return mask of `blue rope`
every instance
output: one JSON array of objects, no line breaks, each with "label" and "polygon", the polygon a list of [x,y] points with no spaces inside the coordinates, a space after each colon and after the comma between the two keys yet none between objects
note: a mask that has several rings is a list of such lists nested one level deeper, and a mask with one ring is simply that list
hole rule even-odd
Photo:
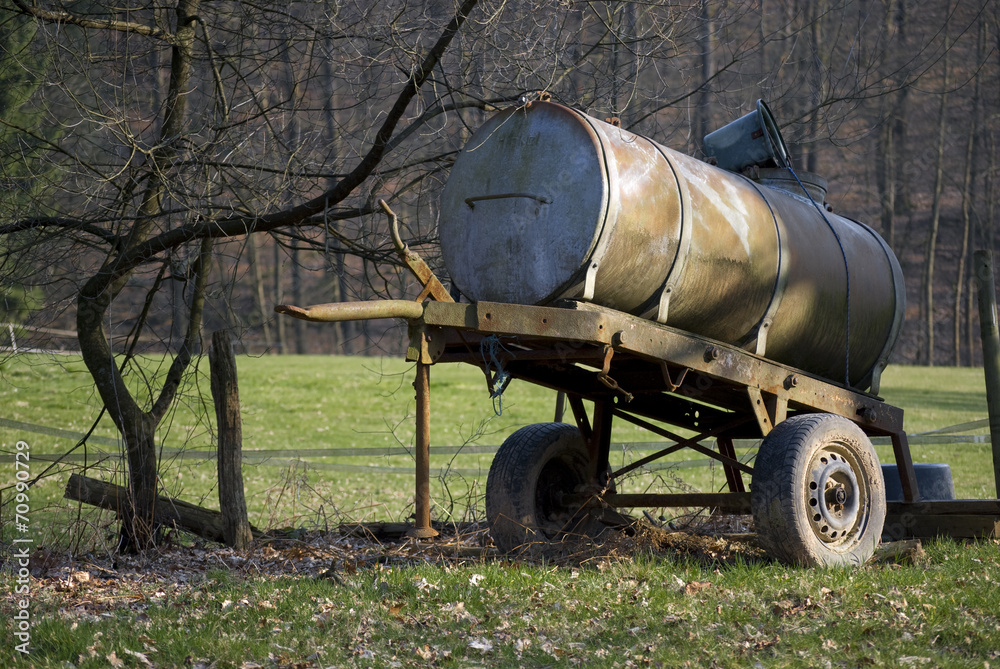
[{"label": "blue rope", "polygon": [[500,341],[499,336],[491,335],[482,339],[480,343],[480,354],[487,371],[495,370],[490,387],[490,396],[493,401],[494,412],[498,416],[502,416],[502,395],[510,378],[510,374],[504,369],[501,361],[498,356],[499,350],[507,351]]},{"label": "blue rope", "polygon": [[790,165],[785,167],[792,175],[819,213],[836,239],[841,252],[845,268],[846,284],[846,312],[845,357],[845,386],[850,387],[850,377],[849,373],[850,361],[850,297],[851,291],[850,272],[845,247],[839,235],[831,222],[826,216],[823,207],[818,204],[806,188]]}]

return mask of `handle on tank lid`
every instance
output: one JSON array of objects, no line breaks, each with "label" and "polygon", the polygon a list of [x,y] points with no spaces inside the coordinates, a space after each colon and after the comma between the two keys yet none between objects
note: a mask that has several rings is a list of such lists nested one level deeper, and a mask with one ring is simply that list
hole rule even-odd
[{"label": "handle on tank lid", "polygon": [[470,208],[474,208],[474,203],[478,201],[513,198],[527,198],[535,200],[543,204],[548,204],[552,202],[551,198],[525,193],[506,193],[502,194],[486,195],[466,198],[465,202]]}]

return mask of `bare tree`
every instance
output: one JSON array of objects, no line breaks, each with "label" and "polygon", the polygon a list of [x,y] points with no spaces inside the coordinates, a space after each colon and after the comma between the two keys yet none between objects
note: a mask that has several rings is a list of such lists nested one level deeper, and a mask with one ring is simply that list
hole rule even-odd
[{"label": "bare tree", "polygon": [[[76,323],[81,352],[102,399],[123,438],[128,462],[131,511],[123,526],[123,540],[132,548],[145,549],[156,541],[152,521],[157,490],[156,428],[170,408],[192,356],[199,350],[201,324],[213,248],[215,241],[291,227],[317,226],[317,217],[350,218],[365,214],[368,203],[352,203],[349,209],[337,209],[370,178],[403,134],[400,127],[410,105],[475,6],[477,0],[464,0],[444,26],[415,30],[417,17],[382,35],[362,36],[355,32],[370,28],[362,14],[344,17],[337,39],[371,41],[390,51],[397,76],[384,82],[397,89],[393,95],[383,91],[377,105],[357,112],[378,117],[375,133],[368,132],[369,118],[355,127],[353,163],[330,188],[316,189],[314,175],[305,185],[299,175],[308,162],[300,159],[299,145],[286,139],[297,108],[306,98],[286,91],[287,99],[265,104],[258,93],[276,80],[282,54],[289,59],[307,56],[317,37],[306,15],[277,8],[269,14],[247,15],[244,5],[218,7],[195,0],[180,0],[167,22],[153,9],[80,15],[16,1],[17,10],[54,29],[48,35],[78,57],[61,66],[78,68],[59,91],[93,135],[69,137],[63,153],[78,185],[77,202],[70,197],[61,216],[26,218],[4,227],[7,234],[43,229],[64,229],[96,238],[100,261],[78,289]],[[145,401],[127,381],[112,349],[113,303],[147,267],[156,268],[146,304],[151,302],[167,277],[187,284],[187,330],[159,388],[150,387]],[[151,73],[136,71],[138,42],[146,49],[169,50],[169,85],[160,107],[152,110],[142,88],[124,83]],[[300,35],[298,40],[281,40],[281,33],[262,34],[253,44],[243,44],[241,25],[249,21],[268,23]],[[193,243],[199,250],[185,272],[178,272],[170,258]],[[110,65],[104,73],[86,61],[93,41],[99,42]],[[269,160],[262,152],[270,141],[281,147],[284,164]],[[120,83],[107,92],[97,85],[103,76]],[[117,90],[124,104],[114,108],[106,95]],[[144,309],[132,331],[139,333],[149,312]],[[378,252],[346,239],[360,254]],[[355,61],[355,70],[373,65],[369,62]],[[412,133],[422,123],[409,123],[405,129]],[[250,191],[257,199],[245,202]]]}]

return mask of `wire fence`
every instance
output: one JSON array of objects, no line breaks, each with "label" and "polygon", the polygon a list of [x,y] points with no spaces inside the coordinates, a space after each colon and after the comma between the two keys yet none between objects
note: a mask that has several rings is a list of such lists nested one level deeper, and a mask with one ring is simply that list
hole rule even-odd
[{"label": "wire fence", "polygon": [[[397,466],[313,461],[317,459],[413,457],[413,449],[404,446],[384,447],[283,449],[249,449],[241,451],[245,464],[285,468],[296,465],[314,469],[391,474],[412,472],[412,466]],[[91,435],[86,440],[88,447],[86,453],[75,449],[70,452],[44,454],[32,452],[32,459],[42,462],[93,463],[120,460],[123,455],[120,439]],[[907,436],[910,446],[953,444],[990,444],[990,434],[962,434],[990,426],[987,418]],[[0,418],[0,427],[68,439],[78,443],[85,438],[84,433],[8,419]],[[498,445],[467,444],[459,446],[430,446],[431,456],[492,455],[499,449]],[[216,460],[216,451],[208,450],[162,448],[160,452],[163,460],[207,461]],[[649,471],[679,468],[707,467],[717,462],[712,458],[692,460],[655,461],[643,468]],[[611,444],[614,453],[631,453],[654,452],[669,446],[671,442],[631,442]],[[483,472],[481,468],[446,467],[431,470],[431,476],[480,476]],[[744,452],[739,460],[751,463],[761,440],[734,440],[734,446]],[[876,445],[891,445],[890,437],[875,437],[870,440]],[[14,462],[15,454],[0,453],[0,462]],[[107,446],[114,450],[104,450],[93,446]]]}]

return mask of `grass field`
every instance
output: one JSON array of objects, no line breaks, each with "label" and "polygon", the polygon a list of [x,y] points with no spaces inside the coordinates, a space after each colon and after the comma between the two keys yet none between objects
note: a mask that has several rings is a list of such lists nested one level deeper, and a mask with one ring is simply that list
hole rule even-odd
[{"label": "grass field", "polygon": [[[238,359],[245,451],[411,447],[413,442],[412,365],[398,359],[321,356],[270,356]],[[252,523],[264,528],[290,525],[329,526],[344,520],[400,520],[412,512],[412,459],[409,455],[307,458],[285,453],[266,460],[248,460],[243,470]],[[481,371],[466,365],[442,365],[432,368],[432,444],[436,446],[496,445],[520,426],[552,419],[556,397],[551,391],[522,382],[513,381],[497,407],[489,397]],[[83,433],[101,414],[84,364],[74,356],[21,355],[0,366],[0,419]],[[887,370],[881,390],[887,401],[904,408],[906,429],[912,434],[985,418],[985,388],[981,369],[896,367]],[[214,415],[208,390],[207,364],[204,360],[158,435],[163,454],[163,487],[169,495],[215,507],[215,462],[203,459],[179,459],[171,450],[212,451]],[[443,519],[475,516],[492,455],[434,455],[432,467],[453,473],[434,479],[435,516]],[[914,460],[950,463],[959,497],[985,497],[993,494],[989,444],[913,445]],[[60,498],[68,473],[84,465],[83,461],[60,465],[34,489],[34,503],[47,527],[42,542],[64,542],[61,518],[74,507]],[[718,490],[725,484],[720,467],[679,467],[630,480],[633,492],[653,488]],[[28,441],[35,459],[33,475],[44,465],[38,456],[67,452],[76,443],[74,438],[34,433],[0,424],[0,450],[10,453],[18,440]],[[105,415],[93,433],[107,441],[87,448],[88,465],[100,457],[117,456],[116,433]],[[612,438],[616,444],[652,441],[653,436],[619,420]],[[121,467],[116,457],[103,460],[90,475],[120,481]],[[621,464],[634,456],[616,446],[612,455]],[[892,462],[891,447],[878,446],[882,462]],[[134,371],[129,380],[139,389],[149,382]],[[151,377],[159,371],[151,360],[142,370]],[[683,452],[669,459],[675,462],[693,457]]]},{"label": "grass field", "polygon": [[[113,536],[109,518],[82,518],[71,536],[57,527],[71,509],[59,497],[71,464],[32,491],[32,520],[38,542],[59,547],[89,530],[86,541],[98,550],[62,560],[63,567],[34,582],[30,594],[31,656],[15,652],[15,576],[9,568],[0,574],[0,666],[267,668],[359,667],[672,666],[710,667],[986,667],[1000,663],[1000,557],[997,542],[932,541],[902,564],[872,564],[857,570],[803,570],[772,563],[750,548],[724,541],[694,550],[638,542],[581,560],[550,563],[480,557],[437,557],[413,547],[367,546],[370,556],[349,539],[258,546],[246,554],[199,545],[166,548],[157,555],[113,560],[99,546]],[[408,365],[398,360],[304,357],[241,358],[240,376],[246,450],[386,447],[412,443],[412,392]],[[246,465],[245,478],[254,521],[263,526],[304,525],[315,528],[340,521],[404,518],[412,498],[410,474],[321,468],[325,465],[408,468],[408,456],[311,459],[308,471],[290,462]],[[443,365],[432,370],[433,444],[496,444],[520,425],[552,419],[552,393],[515,381],[504,396],[503,415],[497,417],[479,371]],[[80,361],[66,357],[22,356],[4,363],[0,383],[0,418],[80,432],[88,430],[99,412]],[[986,417],[982,370],[890,368],[882,387],[887,400],[906,409],[906,428],[913,434]],[[959,495],[993,494],[988,444],[914,446],[915,460],[952,462]],[[209,387],[203,371],[160,436],[164,448],[210,449],[211,431],[196,389]],[[175,459],[164,467],[165,488],[184,499],[213,504],[214,461]],[[468,475],[446,478],[435,490],[435,515],[467,514],[482,483]],[[25,439],[34,455],[67,451],[73,439],[0,426],[4,451]],[[712,490],[721,486],[721,472],[700,467],[675,470],[686,485]],[[433,465],[486,471],[489,455],[440,456]],[[615,441],[647,440],[638,432],[621,429]],[[115,436],[104,418],[94,434],[111,440]],[[106,463],[94,475],[111,476],[115,469]],[[13,464],[0,465],[13,478]]]},{"label": "grass field", "polygon": [[[1000,660],[1000,631],[997,545],[990,543],[967,546],[944,541],[928,545],[926,559],[916,566],[872,565],[854,571],[793,569],[760,560],[702,561],[681,555],[634,553],[626,559],[606,559],[570,566],[492,560],[369,566],[328,578],[300,575],[273,578],[212,565],[197,574],[180,570],[167,579],[121,576],[79,581],[81,571],[36,590],[33,601],[32,656],[19,658],[6,644],[0,651],[0,665],[49,667],[214,667],[218,669],[354,667],[988,667]],[[12,630],[6,615],[0,626],[6,640]]]}]

